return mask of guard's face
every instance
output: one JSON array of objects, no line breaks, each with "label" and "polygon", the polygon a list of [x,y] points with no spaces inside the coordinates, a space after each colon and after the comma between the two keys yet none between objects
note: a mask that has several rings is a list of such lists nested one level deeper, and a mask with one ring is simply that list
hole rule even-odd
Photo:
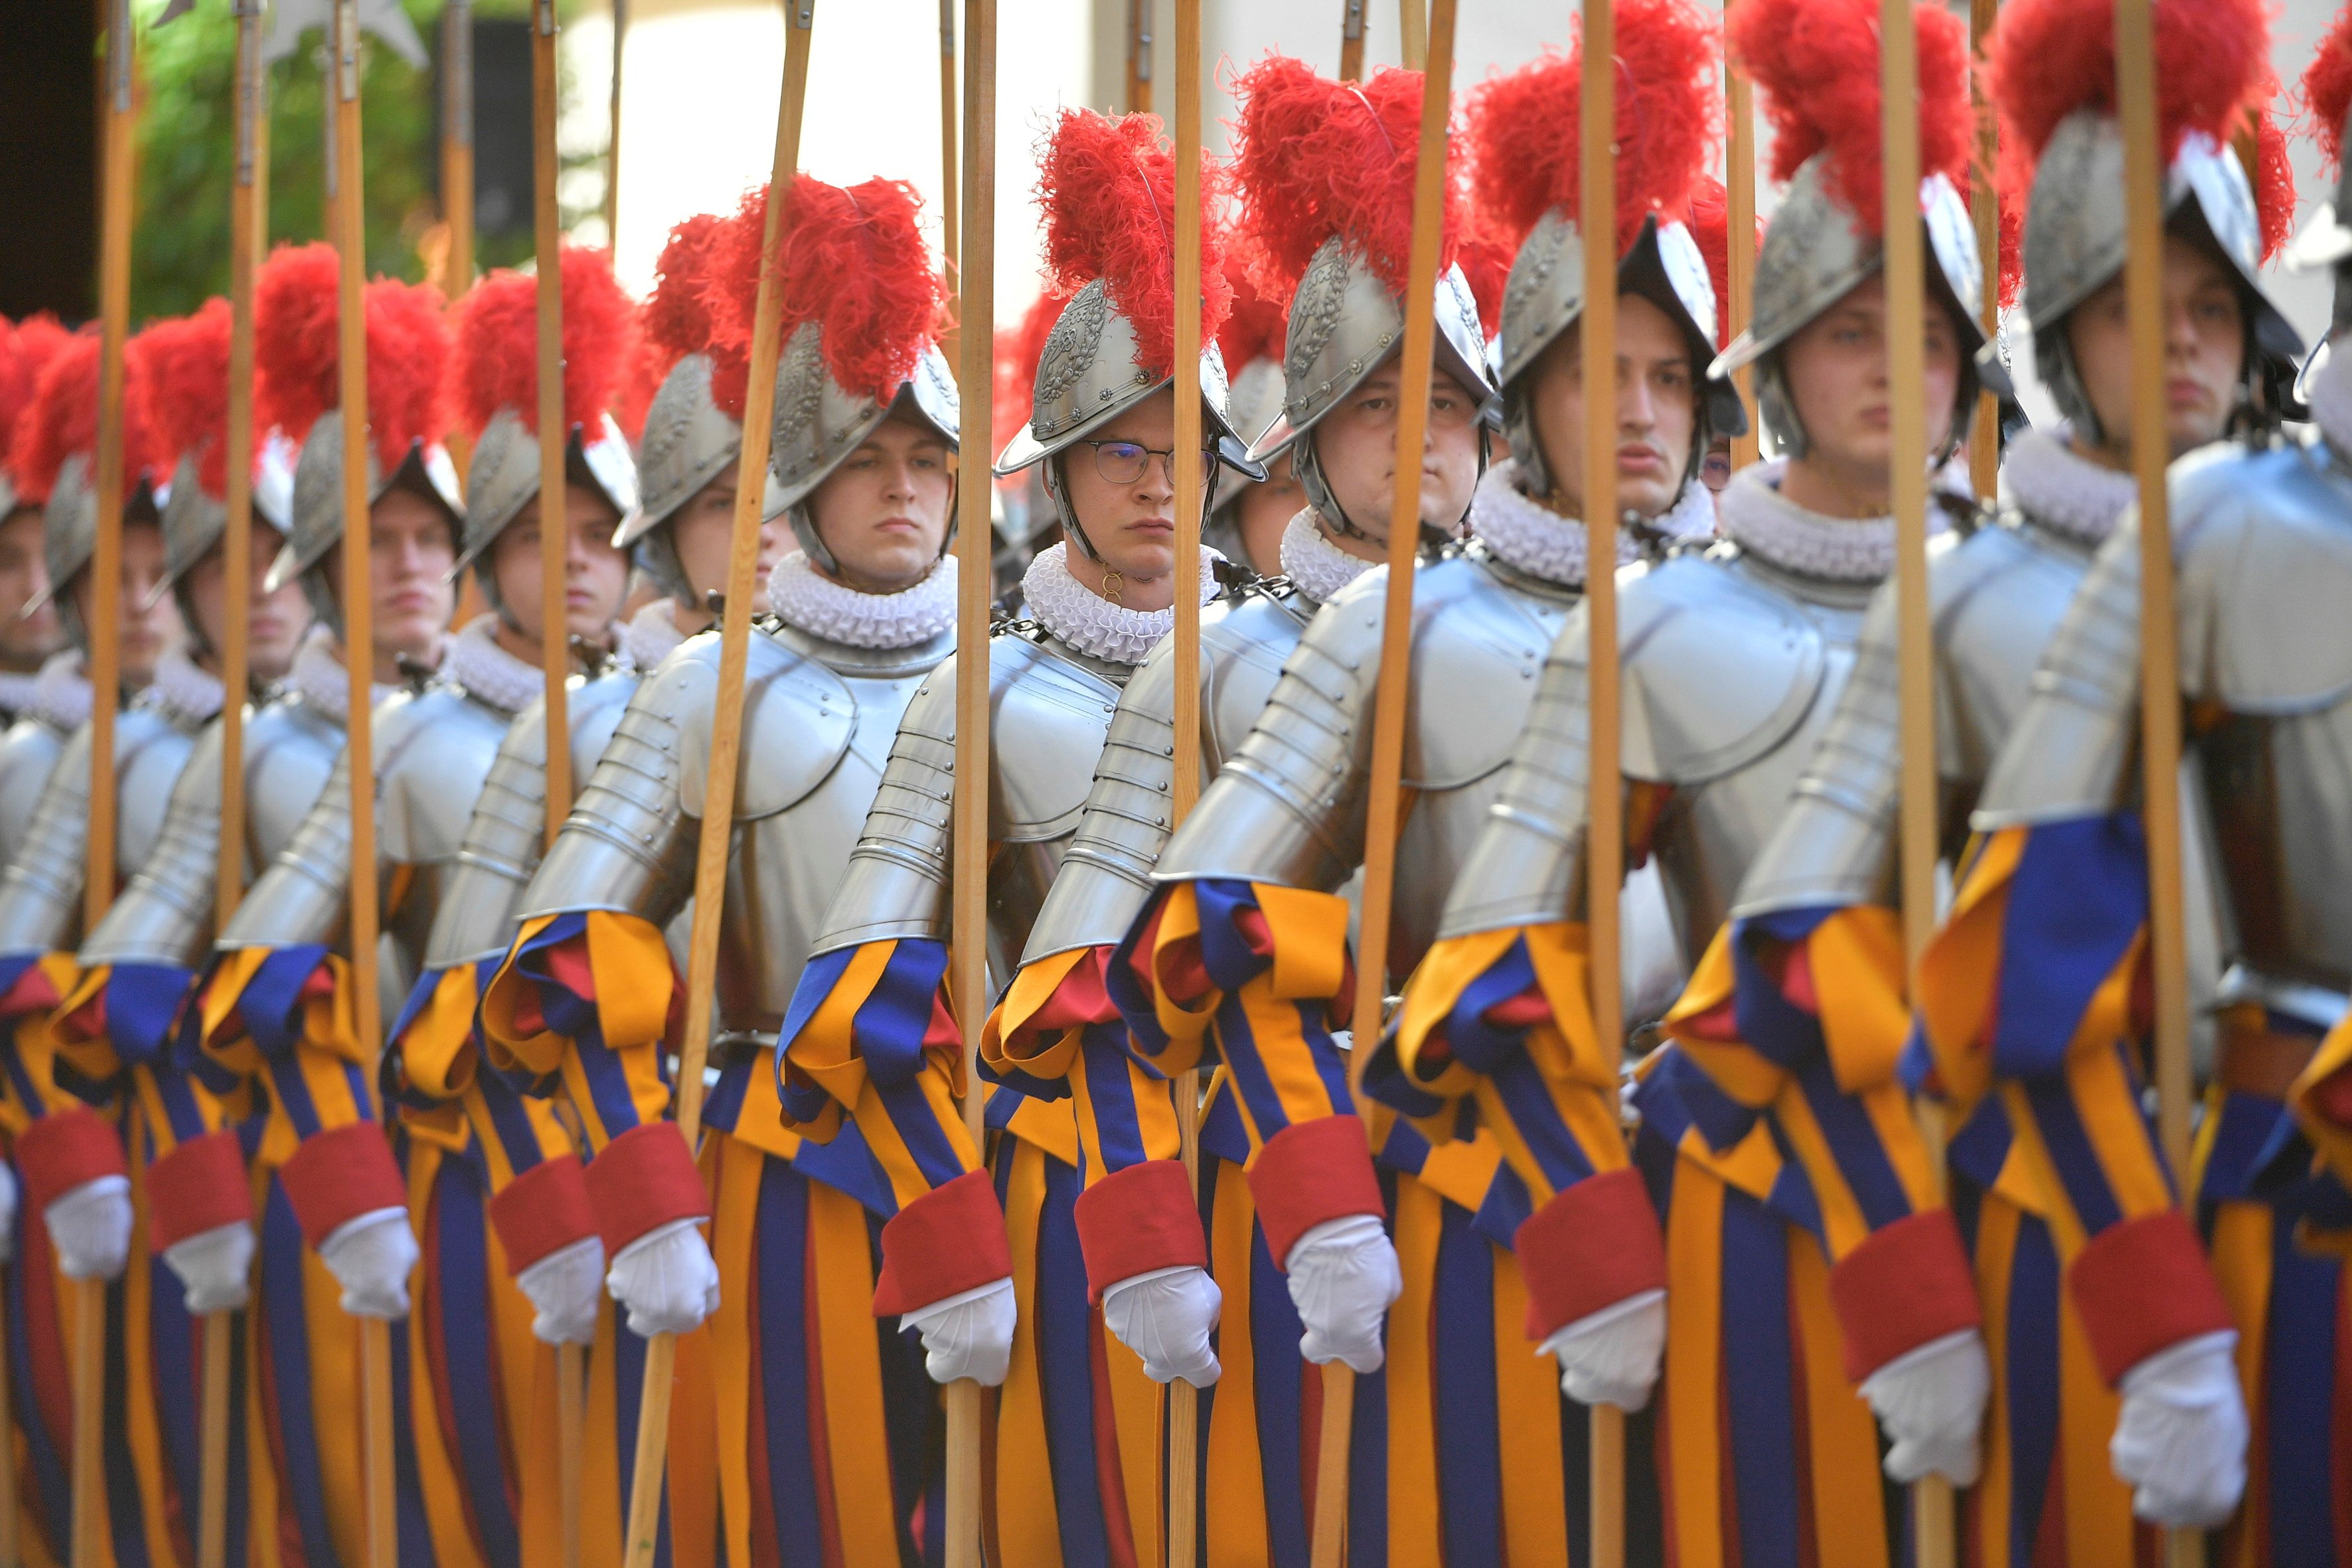
[{"label": "guard's face", "polygon": [[[283,679],[290,668],[294,652],[312,618],[298,577],[290,578],[273,595],[263,588],[269,565],[282,546],[282,535],[257,517],[253,521],[247,631],[247,667],[252,679],[264,685]],[[226,646],[228,623],[226,553],[217,546],[190,569],[184,580],[203,638],[215,656]]]},{"label": "guard's face", "polygon": [[1304,487],[1293,473],[1286,458],[1270,464],[1268,479],[1260,482],[1234,479],[1242,490],[1235,502],[1247,565],[1264,576],[1281,574],[1280,541],[1290,521],[1306,504]]},{"label": "guard's face", "polygon": [[[732,461],[683,505],[665,526],[671,530],[674,548],[695,595],[691,611],[702,614],[709,592],[724,592],[738,497],[740,465]],[[755,567],[754,606],[765,605],[769,574],[793,547],[791,529],[782,515],[761,522]]]},{"label": "guard's face", "polygon": [[[454,611],[455,586],[448,581],[455,559],[455,541],[449,517],[440,506],[403,484],[392,486],[370,509],[370,582],[373,652],[380,664],[402,654],[429,666],[436,663],[440,642]],[[341,582],[340,544],[329,559],[338,587]]]},{"label": "guard's face", "polygon": [[[1396,485],[1396,442],[1402,402],[1400,368],[1393,361],[1374,372],[1319,421],[1310,436],[1329,489],[1351,522],[1375,539],[1387,537]],[[1432,370],[1429,413],[1421,456],[1419,521],[1451,533],[1467,510],[1479,474],[1478,399],[1444,372]]]},{"label": "guard's face", "polygon": [[[566,636],[600,647],[609,646],[627,583],[627,555],[610,542],[620,518],[609,500],[590,486],[565,485],[564,612]],[[500,533],[491,547],[491,568],[501,599],[525,637],[535,642],[543,636],[542,538],[539,498],[532,498]]]},{"label": "guard's face", "polygon": [[[1668,315],[1645,297],[1624,292],[1617,301],[1614,467],[1618,508],[1649,519],[1670,508],[1680,490],[1697,416],[1695,368],[1687,341]],[[1550,344],[1536,363],[1531,397],[1536,433],[1561,504],[1582,516],[1587,458],[1586,407],[1580,323]]]},{"label": "guard's face", "polygon": [[[1892,399],[1887,363],[1887,312],[1883,277],[1874,274],[1797,332],[1783,350],[1788,388],[1811,445],[1806,460],[1839,473],[1843,483],[1857,489],[1884,489],[1890,468]],[[1958,328],[1931,297],[1923,333],[1926,427],[1931,447],[1950,426],[1961,369]]]},{"label": "guard's face", "polygon": [[[178,614],[168,594],[156,598],[152,607],[148,603],[163,579],[164,553],[161,530],[152,523],[125,520],[121,537],[121,570],[118,584],[119,668],[122,682],[136,689],[148,685],[163,653],[179,640],[182,629]],[[70,590],[84,627],[94,626],[92,613],[96,587],[94,572],[87,569],[77,574]]]},{"label": "guard's face", "polygon": [[[2240,288],[2229,267],[2204,247],[2168,233],[2164,241],[2162,278],[2167,433],[2170,457],[2220,438],[2233,408],[2246,351],[2246,327]],[[2119,274],[2071,311],[2063,323],[2081,381],[2111,449],[2128,452],[2133,381],[2125,279]]]},{"label": "guard's face", "polygon": [[840,580],[857,591],[873,594],[897,593],[922,581],[940,558],[949,528],[955,488],[955,453],[929,426],[894,416],[887,419],[839,465],[808,498],[809,515],[820,539],[835,558]]},{"label": "guard's face", "polygon": [[42,546],[42,519],[38,509],[22,506],[0,521],[0,666],[29,670],[64,645],[64,633],[53,604],[46,603],[29,617],[21,614],[22,607],[48,588]]},{"label": "guard's face", "polygon": [[[1099,559],[1102,572],[1118,574],[1117,600],[1130,608],[1154,611],[1173,603],[1175,542],[1173,464],[1181,459],[1196,465],[1205,479],[1213,460],[1201,452],[1174,456],[1174,404],[1172,387],[1151,395],[1066,449],[1062,458],[1062,472],[1073,510]],[[1080,561],[1075,541],[1070,551],[1072,570],[1091,584],[1092,563]]]}]

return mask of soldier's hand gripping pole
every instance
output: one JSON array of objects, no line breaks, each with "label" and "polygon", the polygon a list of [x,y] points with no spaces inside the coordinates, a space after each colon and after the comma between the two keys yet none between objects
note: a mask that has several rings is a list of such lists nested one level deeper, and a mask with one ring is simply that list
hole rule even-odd
[{"label": "soldier's hand gripping pole", "polygon": [[[231,315],[223,551],[226,607],[221,659],[226,697],[221,713],[220,805],[215,928],[225,929],[241,897],[245,871],[244,713],[248,683],[248,626],[251,568],[252,455],[254,447],[255,273],[267,239],[268,117],[267,76],[261,63],[262,0],[236,0],[236,53],[233,86],[236,158],[231,192],[229,296]],[[235,1314],[226,1310],[205,1317],[200,1397],[200,1492],[197,1524],[198,1568],[226,1568],[231,1375]]]},{"label": "soldier's hand gripping pole", "polygon": [[[1356,989],[1349,1020],[1356,1040],[1349,1067],[1350,1097],[1362,1115],[1362,1068],[1382,1031],[1397,833],[1400,820],[1414,568],[1420,535],[1419,486],[1395,485],[1389,530],[1381,657],[1374,708]],[[1412,233],[1399,371],[1401,393],[1395,449],[1400,466],[1415,460],[1426,439],[1433,351],[1435,291],[1441,247],[1456,0],[1431,0],[1423,107],[1415,171]],[[1321,1367],[1323,1401],[1314,1508],[1312,1559],[1313,1568],[1339,1568],[1343,1557],[1355,1376],[1344,1363]],[[1422,0],[1402,0],[1409,11]]]},{"label": "soldier's hand gripping pole", "polygon": [[[1604,390],[1616,385],[1616,229],[1614,184],[1615,72],[1613,0],[1584,0],[1580,74],[1580,233],[1587,288],[1580,325],[1581,378],[1585,388],[1584,459],[1591,777],[1588,830],[1588,915],[1594,1036],[1612,1075],[1623,1051],[1620,901],[1623,844],[1617,605],[1613,574],[1617,551],[1616,400]],[[1590,1561],[1593,1568],[1624,1568],[1625,1413],[1613,1405],[1590,1406]]]},{"label": "soldier's hand gripping pole", "polygon": [[[2131,452],[2137,493],[2141,646],[2141,770],[2149,875],[2149,921],[2155,1008],[2155,1060],[2160,1141],[2169,1167],[2184,1183],[2190,1169],[2191,1072],[2179,784],[2182,745],[2175,577],[2166,476],[2168,456],[2162,285],[2162,169],[2158,141],[2152,0],[2117,0],[2115,14],[2117,113],[2125,148],[2126,316],[2132,363]],[[2166,1536],[2166,1559],[2172,1568],[2199,1568],[2205,1561],[2203,1535],[2194,1530],[2175,1530]]]},{"label": "soldier's hand gripping pole", "polygon": [[[531,43],[537,334],[539,489],[547,844],[551,850],[571,806],[573,790],[566,683],[571,663],[566,609],[569,528],[564,460],[568,436],[562,374],[562,232],[557,200],[557,19],[554,0],[535,0]],[[579,1564],[585,1413],[586,1347],[568,1342],[556,1346],[559,1508],[562,1521],[561,1560],[563,1568]],[[618,0],[614,9],[614,132],[617,139],[619,38],[624,16]],[[607,182],[617,169],[617,140]],[[607,215],[614,210],[608,182]]]},{"label": "soldier's hand gripping pole", "polygon": [[[95,927],[114,894],[116,844],[115,714],[120,693],[120,594],[126,413],[124,400],[135,117],[132,69],[133,37],[130,0],[107,0],[106,8],[99,296],[101,340],[95,475],[97,522],[95,549],[89,567],[89,670],[92,696],[84,930]],[[75,1325],[72,1354],[71,1560],[74,1568],[96,1568],[104,1553],[105,1470],[102,1440],[107,1281],[94,1278],[73,1285]]]},{"label": "soldier's hand gripping pole", "polygon": [[[1202,448],[1202,355],[1201,0],[1176,0],[1174,338],[1175,451],[1187,456]],[[1200,605],[1198,594],[1180,587],[1174,604],[1173,777],[1171,827],[1180,826],[1199,795],[1201,770]],[[1167,1539],[1169,1568],[1194,1568],[1198,1549],[1198,1389],[1182,1377],[1168,1384]],[[1201,545],[1202,465],[1181,457],[1173,466],[1177,582],[1185,584]],[[1201,1075],[1193,1068],[1177,1075],[1173,1089],[1182,1163],[1197,1199],[1199,1182],[1198,1124]]]},{"label": "soldier's hand gripping pole", "polygon": [[[950,984],[952,1004],[963,1032],[963,1121],[976,1147],[985,1147],[977,1061],[980,1022],[987,1014],[987,844],[990,744],[989,613],[992,585],[990,437],[992,423],[996,0],[965,0],[964,150],[958,289],[960,446],[956,545],[960,574],[956,650],[956,746],[951,837]],[[947,1386],[946,1568],[981,1568],[982,1390],[968,1378]]]},{"label": "soldier's hand gripping pole", "polygon": [[[1925,284],[1924,229],[1919,214],[1920,165],[1915,0],[1883,0],[1881,8],[1882,196],[1891,409],[1890,492],[1895,522],[1900,767],[1900,860],[1905,950],[1916,995],[1918,961],[1934,931],[1937,850],[1937,788],[1926,521],[1928,448],[1924,381]],[[1928,1476],[1911,1486],[1916,1559],[1919,1568],[1951,1568],[1957,1546],[1952,1488],[1941,1477]],[[1938,1189],[1941,1182],[1941,1140],[1930,1117],[1928,1142]]]},{"label": "soldier's hand gripping pole", "polygon": [[[378,901],[371,722],[373,616],[370,580],[369,459],[363,283],[365,274],[358,0],[336,0],[331,37],[329,93],[335,159],[331,221],[339,257],[338,363],[341,436],[342,604],[350,687],[347,734],[351,801],[349,900],[350,977],[357,1039],[365,1053],[381,1049],[381,1025],[377,977]],[[388,1321],[362,1317],[359,1321],[367,1568],[394,1568],[397,1561],[392,1373]],[[367,1081],[377,1081],[373,1061]]]},{"label": "soldier's hand gripping pole", "polygon": [[[677,1121],[690,1149],[698,1139],[712,1018],[719,932],[730,838],[723,825],[732,822],[740,752],[742,710],[763,489],[757,478],[767,470],[772,428],[781,305],[775,275],[800,144],[814,0],[789,0],[786,8],[785,56],[744,405],[738,491],[721,624],[721,652],[703,822],[723,826],[702,832],[698,847],[685,1028],[677,1081]],[[676,1351],[675,1337],[665,1333],[647,1343],[626,1529],[625,1568],[650,1568],[657,1545]]]}]

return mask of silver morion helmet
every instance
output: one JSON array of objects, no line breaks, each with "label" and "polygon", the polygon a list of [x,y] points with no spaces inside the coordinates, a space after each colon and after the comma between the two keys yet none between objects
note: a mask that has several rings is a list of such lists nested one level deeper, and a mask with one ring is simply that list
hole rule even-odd
[{"label": "silver morion helmet", "polygon": [[825,362],[822,322],[805,320],[796,327],[779,355],[770,458],[770,502],[786,508],[798,543],[812,563],[830,574],[837,569],[835,560],[820,537],[806,502],[825,479],[893,414],[900,414],[936,432],[951,448],[959,441],[960,414],[957,391],[951,373],[935,343],[922,343],[911,372],[887,400],[842,387]]},{"label": "silver morion helmet", "polygon": [[[706,353],[686,354],[668,372],[649,405],[637,451],[638,507],[624,519],[613,540],[616,548],[634,550],[637,563],[670,597],[690,601],[694,594],[666,524],[740,455],[740,424],[718,406],[711,391],[713,363]],[[784,510],[783,494],[772,471],[766,477],[761,516],[764,522]]]},{"label": "silver morion helmet", "polygon": [[[335,585],[324,581],[319,568],[343,535],[343,440],[341,410],[330,410],[319,416],[302,443],[294,470],[290,521],[285,544],[265,578],[265,591],[275,592],[289,581],[301,580],[314,613],[340,636],[341,624]],[[414,438],[398,464],[387,473],[370,445],[366,494],[371,508],[396,485],[402,485],[437,503],[446,513],[454,542],[464,514],[456,472],[445,447]]]}]

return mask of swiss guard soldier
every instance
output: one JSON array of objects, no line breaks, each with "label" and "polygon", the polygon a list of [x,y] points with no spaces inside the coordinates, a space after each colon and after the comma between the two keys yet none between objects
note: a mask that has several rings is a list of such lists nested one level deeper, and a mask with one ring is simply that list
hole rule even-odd
[{"label": "swiss guard soldier", "polygon": [[41,508],[23,492],[15,476],[10,454],[15,436],[30,412],[40,371],[71,338],[54,317],[40,312],[11,326],[0,325],[0,719],[11,724],[29,708],[39,668],[66,641],[55,606],[42,601],[47,584],[42,545]]},{"label": "swiss guard soldier", "polygon": [[[2003,460],[2003,510],[1988,523],[1937,539],[1929,565],[1943,798],[1961,822],[2031,694],[2032,672],[2097,552],[2137,495],[2129,469],[2132,363],[2124,320],[2123,138],[2113,113],[2112,16],[2060,0],[2023,0],[2004,9],[1988,46],[2013,202],[2022,208],[2023,304],[2041,381],[2060,405],[2063,423],[2012,437]],[[1796,1070],[1825,1137],[1790,1139],[1820,1189],[1872,1190],[1860,1166],[1883,1158],[1864,1121],[1898,1122],[1906,1093],[1894,1076],[1907,1016],[1895,846],[1900,752],[1894,594],[1883,589],[1866,619],[1854,673],[1786,813],[1745,875],[1729,934],[1679,1012],[1691,1019],[1731,1005],[1737,1045],[1692,1030],[1691,1057],[1704,1067],[1752,1052]],[[2159,104],[2166,171],[2165,314],[2171,457],[2270,420],[2263,358],[2294,354],[2293,333],[2257,282],[2262,258],[2285,237],[2286,204],[2259,201],[2230,143],[2268,99],[2264,18],[2254,6],[2160,7],[2155,25],[2168,68]],[[2049,1211],[1997,1100],[1982,1101],[1949,1153],[1969,1193],[1979,1285],[2001,1298],[1987,1315],[1999,1440],[1985,1450],[2001,1479],[1969,1494],[1983,1521],[2028,1561],[2048,1519],[2063,1521],[2067,1561],[2129,1563],[2133,1550],[2129,1489],[2115,1481],[2102,1443],[2064,1442],[2063,1432],[2111,1432],[2116,1403],[2083,1351],[2081,1319],[2063,1293]],[[2205,1175],[2238,1197],[2257,1136],[2221,1142]],[[1826,1039],[1869,1057],[1840,1060],[1835,1089],[1803,1079]],[[1714,1074],[1725,1092],[1755,1102],[1772,1076],[1742,1079],[1728,1067]],[[1904,1214],[1894,1205],[1864,1210],[1874,1233],[1891,1232]],[[1883,1300],[1841,1300],[1858,1318],[1886,1319]],[[1801,962],[1812,999],[1790,996],[1790,963]],[[2281,1115],[2274,1084],[2265,1130]],[[1871,1327],[1849,1321],[1849,1343]]]},{"label": "swiss guard soldier", "polygon": [[[1530,1330],[1558,1359],[1568,1388],[1633,1407],[1645,1401],[1669,1337],[1697,1351],[1668,1361],[1666,1480],[1678,1540],[1734,1540],[1747,1561],[1795,1561],[1805,1521],[1885,1541],[1869,1415],[1842,1383],[1801,1375],[1843,1351],[1818,1242],[1789,1228],[1820,1220],[1790,1197],[1770,1135],[1707,1084],[1676,1047],[1651,1061],[1638,1099],[1674,1244],[1668,1248],[1607,1096],[1613,1087],[1591,1035],[1585,932],[1586,651],[1580,617],[1555,647],[1533,721],[1444,911],[1439,945],[1409,988],[1388,1095],[1471,1096],[1497,1124],[1533,1211],[1517,1226],[1517,1251],[1531,1280]],[[1731,47],[1770,98],[1776,175],[1789,183],[1758,259],[1755,319],[1711,373],[1755,364],[1762,415],[1788,456],[1737,474],[1720,499],[1722,542],[1624,576],[1621,600],[1629,865],[1654,858],[1685,952],[1703,950],[1820,736],[1851,664],[1865,604],[1895,563],[1885,427],[1885,314],[1880,220],[1875,8],[1865,0],[1764,0],[1733,13]],[[1974,401],[1978,258],[1951,177],[1964,172],[1969,146],[1964,29],[1944,12],[1918,16],[1925,164],[1919,215],[1930,245],[1926,345],[1928,425],[1944,454],[1963,437]],[[1947,1214],[1934,1240],[1949,1318],[1905,1341],[1908,1323],[1866,1342],[1843,1337],[1845,1377],[1871,1395],[1896,1442],[1888,1465],[1906,1480],[1933,1468],[1972,1480],[1986,1369],[1966,1259]],[[1916,1137],[1895,1170],[1916,1194],[1927,1176]],[[1941,1360],[1898,1360],[1928,1341]],[[1827,1238],[1839,1258],[1856,1238]]]},{"label": "swiss guard soldier", "polygon": [[[854,1124],[887,1174],[892,1207],[872,1310],[920,1331],[931,1377],[1003,1385],[994,1411],[992,1554],[1009,1562],[1119,1559],[1146,1550],[1160,1520],[1160,1388],[1124,1344],[1097,1339],[1073,1215],[1082,1179],[1078,1126],[1067,1105],[999,1086],[988,1101],[993,1153],[974,1146],[952,1101],[966,1022],[945,1012],[950,796],[958,668],[950,662],[930,675],[906,710],[879,792],[824,918],[784,1028],[779,1083],[786,1110],[816,1132]],[[1028,422],[998,458],[999,477],[1038,467],[1064,537],[1032,560],[1022,583],[1028,618],[1001,627],[989,646],[992,870],[989,939],[992,973],[1010,974],[1071,843],[1120,692],[1172,626],[1176,595],[1215,595],[1214,555],[1181,561],[1173,551],[1174,464],[1198,464],[1205,514],[1222,466],[1258,475],[1225,417],[1223,367],[1213,343],[1228,305],[1218,229],[1202,233],[1202,449],[1174,452],[1174,161],[1152,116],[1064,112],[1046,144],[1039,180],[1051,286],[1068,297],[1042,351]]]},{"label": "swiss guard soldier", "polygon": [[[1227,401],[1232,426],[1247,441],[1269,428],[1279,416],[1285,389],[1284,364],[1286,321],[1286,301],[1263,298],[1249,279],[1243,247],[1237,245],[1229,256],[1226,271],[1234,304],[1217,342],[1231,377]],[[1302,505],[1305,492],[1283,464],[1261,480],[1240,480],[1221,485],[1215,510],[1204,531],[1202,542],[1262,577],[1285,575],[1280,546],[1288,524]]]},{"label": "swiss guard soldier", "polygon": [[[955,489],[954,385],[933,342],[942,298],[910,188],[881,178],[844,188],[799,175],[790,192],[780,262],[784,287],[772,467],[798,549],[775,565],[748,654],[743,761],[721,952],[706,1155],[700,1171],[670,1117],[668,1068],[686,992],[663,934],[690,896],[721,649],[716,634],[690,638],[642,681],[558,838],[514,907],[521,922],[480,1010],[489,1060],[521,1081],[563,1093],[593,1148],[581,1214],[601,1237],[608,1288],[636,1334],[687,1333],[708,1321],[712,1399],[690,1444],[715,1468],[729,1561],[746,1561],[762,1519],[813,1557],[829,1521],[849,1562],[898,1561],[933,1476],[925,1447],[937,1400],[899,1343],[881,1343],[870,1318],[875,1215],[891,1207],[855,1136],[819,1145],[780,1113],[774,1066],[777,1035],[816,923],[874,798],[903,709],[953,642],[956,567],[945,552]],[[715,316],[709,347],[678,361],[648,417],[646,456],[653,517],[635,538],[677,599],[716,587],[723,574],[740,416],[768,193],[756,193],[716,237],[702,292]],[[670,1465],[672,1509],[695,1466]]]}]

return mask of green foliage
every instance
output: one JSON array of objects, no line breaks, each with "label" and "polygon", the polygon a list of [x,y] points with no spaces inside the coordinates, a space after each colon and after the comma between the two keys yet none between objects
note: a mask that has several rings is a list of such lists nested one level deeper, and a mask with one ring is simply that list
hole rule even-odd
[{"label": "green foliage", "polygon": [[[134,321],[192,310],[228,285],[230,194],[236,157],[233,89],[236,26],[226,0],[200,0],[194,10],[163,29],[142,26],[139,42],[142,95],[131,308]],[[415,280],[425,273],[418,243],[439,220],[435,72],[415,69],[372,37],[363,43],[362,96],[366,249],[370,272]],[[270,68],[269,78],[269,242],[304,242],[322,237],[324,148],[323,38],[313,32],[293,57]],[[482,270],[530,258],[528,233],[497,241],[484,236],[476,260]],[[401,0],[430,51],[439,54],[441,0]],[[476,0],[476,16],[528,16],[529,0]]]}]

